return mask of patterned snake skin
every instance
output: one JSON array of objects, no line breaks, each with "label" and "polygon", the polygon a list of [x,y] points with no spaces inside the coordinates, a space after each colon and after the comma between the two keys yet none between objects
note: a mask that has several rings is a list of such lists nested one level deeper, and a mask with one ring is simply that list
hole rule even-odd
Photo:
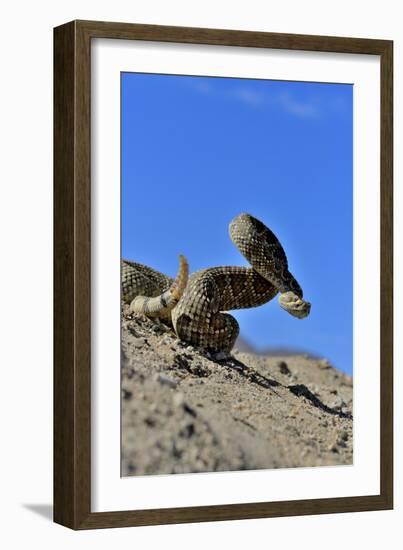
[{"label": "patterned snake skin", "polygon": [[294,316],[301,319],[309,315],[311,306],[309,302],[304,301],[301,287],[288,269],[287,257],[275,234],[261,222],[249,214],[241,214],[230,222],[229,230],[231,239],[252,267],[238,267],[234,266],[209,268],[193,273],[189,278],[187,260],[180,256],[180,269],[175,280],[144,265],[124,260],[122,262],[122,300],[130,304],[131,311],[171,321],[178,338],[195,346],[216,352],[230,352],[239,333],[239,325],[234,317],[225,312],[229,310],[257,307],[271,300],[280,292],[279,302],[281,307]]}]

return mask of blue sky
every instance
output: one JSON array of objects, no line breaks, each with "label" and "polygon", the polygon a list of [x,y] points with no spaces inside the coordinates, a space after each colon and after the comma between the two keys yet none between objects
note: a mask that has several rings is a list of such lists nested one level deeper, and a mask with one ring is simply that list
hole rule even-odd
[{"label": "blue sky", "polygon": [[353,89],[351,85],[187,76],[122,73],[122,256],[151,266],[170,275],[175,275],[178,265],[178,253],[183,253],[188,258],[191,271],[218,265],[248,265],[228,237],[228,223],[238,213],[247,212],[257,217],[272,229],[284,246],[291,270],[303,288],[305,298],[312,303],[311,315],[303,320],[295,319],[279,308],[277,298],[258,308],[233,312],[241,325],[241,334],[259,349],[284,347],[307,351],[328,358],[338,369],[352,373],[352,127]]}]

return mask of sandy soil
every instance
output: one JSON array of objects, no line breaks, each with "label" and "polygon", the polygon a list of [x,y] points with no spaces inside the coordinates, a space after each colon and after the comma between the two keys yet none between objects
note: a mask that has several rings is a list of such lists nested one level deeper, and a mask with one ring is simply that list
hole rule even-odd
[{"label": "sandy soil", "polygon": [[303,355],[273,357],[235,351],[228,359],[213,358],[179,341],[168,327],[148,319],[130,316],[124,305],[122,319],[122,475],[158,474],[352,464],[353,454],[352,427],[352,407],[353,385],[351,378],[335,369],[324,359],[316,359]]}]

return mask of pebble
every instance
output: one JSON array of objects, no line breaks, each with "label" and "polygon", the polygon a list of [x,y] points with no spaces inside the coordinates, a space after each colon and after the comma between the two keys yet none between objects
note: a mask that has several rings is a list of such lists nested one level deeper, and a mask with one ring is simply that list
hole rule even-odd
[{"label": "pebble", "polygon": [[129,331],[133,336],[138,337],[139,335],[138,331],[135,329],[131,323],[129,324],[128,322],[127,327]]},{"label": "pebble", "polygon": [[342,430],[342,432],[340,434],[340,439],[344,441],[347,441],[349,437],[349,435],[347,431],[346,430]]},{"label": "pebble", "polygon": [[157,380],[163,385],[165,385],[171,388],[176,388],[178,384],[177,381],[163,374],[159,374]]},{"label": "pebble", "polygon": [[195,417],[197,416],[197,412],[190,406],[185,402],[184,401],[183,406],[184,411],[193,417]]},{"label": "pebble", "polygon": [[286,362],[284,361],[279,361],[277,365],[281,373],[281,374],[288,375],[288,376],[291,375],[291,372]]},{"label": "pebble", "polygon": [[334,401],[331,406],[331,408],[340,410],[341,409],[344,404],[345,406],[345,404],[340,396],[337,396],[337,397]]},{"label": "pebble", "polygon": [[182,437],[187,438],[191,438],[195,432],[195,427],[193,423],[190,423],[180,430],[179,435]]},{"label": "pebble", "polygon": [[122,391],[122,395],[123,399],[127,400],[131,398],[133,394],[132,393],[131,391],[124,389]]},{"label": "pebble", "polygon": [[145,342],[143,338],[133,338],[132,341],[132,345],[137,348],[141,348],[143,347]]}]

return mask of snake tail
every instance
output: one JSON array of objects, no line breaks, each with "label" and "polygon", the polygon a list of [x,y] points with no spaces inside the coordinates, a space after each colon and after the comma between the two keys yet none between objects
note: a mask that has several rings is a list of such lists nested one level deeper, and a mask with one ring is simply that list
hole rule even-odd
[{"label": "snake tail", "polygon": [[135,313],[142,313],[150,317],[156,317],[165,316],[175,307],[182,296],[187,285],[189,276],[189,268],[187,259],[183,255],[179,255],[179,269],[176,277],[169,288],[161,294],[155,297],[138,296],[130,303],[130,310]]}]

